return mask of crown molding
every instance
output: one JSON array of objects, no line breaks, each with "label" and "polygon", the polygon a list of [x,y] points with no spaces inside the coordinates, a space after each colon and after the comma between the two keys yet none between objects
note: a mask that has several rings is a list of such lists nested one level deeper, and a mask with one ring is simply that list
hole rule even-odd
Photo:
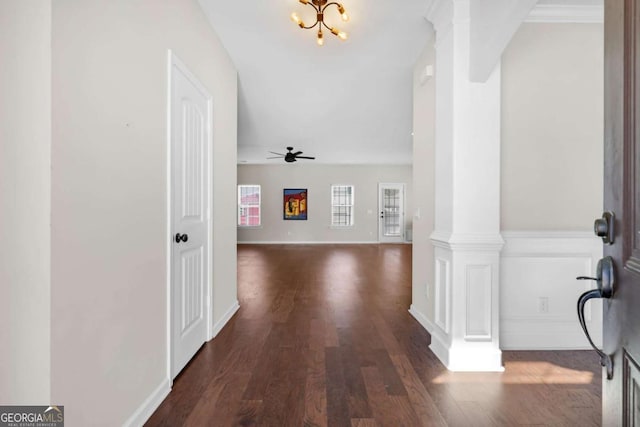
[{"label": "crown molding", "polygon": [[532,10],[524,22],[529,23],[604,23],[604,6],[598,5],[552,5],[538,4]]}]

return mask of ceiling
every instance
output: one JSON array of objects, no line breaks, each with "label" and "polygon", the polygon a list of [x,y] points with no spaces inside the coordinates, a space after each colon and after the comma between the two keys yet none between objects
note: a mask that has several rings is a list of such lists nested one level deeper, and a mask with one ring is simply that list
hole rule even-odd
[{"label": "ceiling", "polygon": [[270,151],[284,153],[287,145],[317,158],[314,163],[339,163],[348,164],[371,163],[412,163],[412,71],[415,61],[431,34],[430,26],[423,17],[430,0],[379,1],[363,0],[342,0],[351,18],[348,23],[341,22],[338,12],[329,8],[324,21],[348,33],[350,39],[343,41],[325,31],[325,45],[317,47],[314,30],[302,30],[288,18],[291,12],[297,12],[306,23],[313,22],[313,9],[294,0],[267,1],[263,0],[200,0],[215,30],[224,44],[237,68],[239,81],[238,163],[285,163],[280,160],[267,160]]},{"label": "ceiling", "polygon": [[[271,151],[285,153],[285,146],[291,146],[318,160],[305,162],[340,164],[410,164],[412,160],[412,77],[414,63],[432,34],[431,26],[424,17],[431,0],[341,0],[352,19],[347,23],[342,22],[337,11],[329,9],[324,21],[350,34],[345,42],[325,31],[325,46],[317,47],[314,30],[302,30],[288,18],[291,12],[297,12],[307,24],[314,21],[313,9],[294,0],[199,0],[212,25],[228,51],[238,71],[239,92],[238,107],[238,163],[262,163],[283,164],[282,159],[268,160]],[[601,4],[602,0],[540,0],[545,4]]]}]

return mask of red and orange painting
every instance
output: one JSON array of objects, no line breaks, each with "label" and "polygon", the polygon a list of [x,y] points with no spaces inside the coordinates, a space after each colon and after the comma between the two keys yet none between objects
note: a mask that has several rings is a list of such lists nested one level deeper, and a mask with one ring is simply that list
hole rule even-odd
[{"label": "red and orange painting", "polygon": [[283,220],[307,220],[308,207],[307,198],[307,189],[283,189]]}]

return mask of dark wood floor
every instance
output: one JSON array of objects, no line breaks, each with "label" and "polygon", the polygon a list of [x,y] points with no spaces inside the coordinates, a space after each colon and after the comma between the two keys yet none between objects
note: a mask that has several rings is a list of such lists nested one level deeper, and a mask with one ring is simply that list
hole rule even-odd
[{"label": "dark wood floor", "polygon": [[601,380],[597,356],[591,352],[504,352],[505,373],[449,373],[428,348],[430,336],[408,313],[411,297],[411,245],[271,246],[239,245],[238,250],[238,274],[240,310],[216,338],[204,346],[174,383],[173,390],[146,424],[150,426],[369,426],[598,426],[601,418]]}]

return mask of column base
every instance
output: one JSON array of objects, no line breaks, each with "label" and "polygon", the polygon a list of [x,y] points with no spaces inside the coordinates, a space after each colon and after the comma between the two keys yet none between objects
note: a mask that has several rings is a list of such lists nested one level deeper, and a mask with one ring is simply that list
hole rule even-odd
[{"label": "column base", "polygon": [[450,371],[479,371],[500,372],[504,370],[502,363],[502,355],[499,344],[499,254],[504,242],[498,233],[454,234],[450,233],[434,232],[430,238],[435,247],[434,255],[435,266],[434,317],[431,330],[432,340],[430,348]]},{"label": "column base", "polygon": [[438,339],[432,338],[432,342],[429,347],[445,366],[448,370],[458,372],[503,372],[504,368],[502,364],[502,351],[490,345],[482,346],[472,345],[474,346],[459,345],[447,347],[445,343]]}]

